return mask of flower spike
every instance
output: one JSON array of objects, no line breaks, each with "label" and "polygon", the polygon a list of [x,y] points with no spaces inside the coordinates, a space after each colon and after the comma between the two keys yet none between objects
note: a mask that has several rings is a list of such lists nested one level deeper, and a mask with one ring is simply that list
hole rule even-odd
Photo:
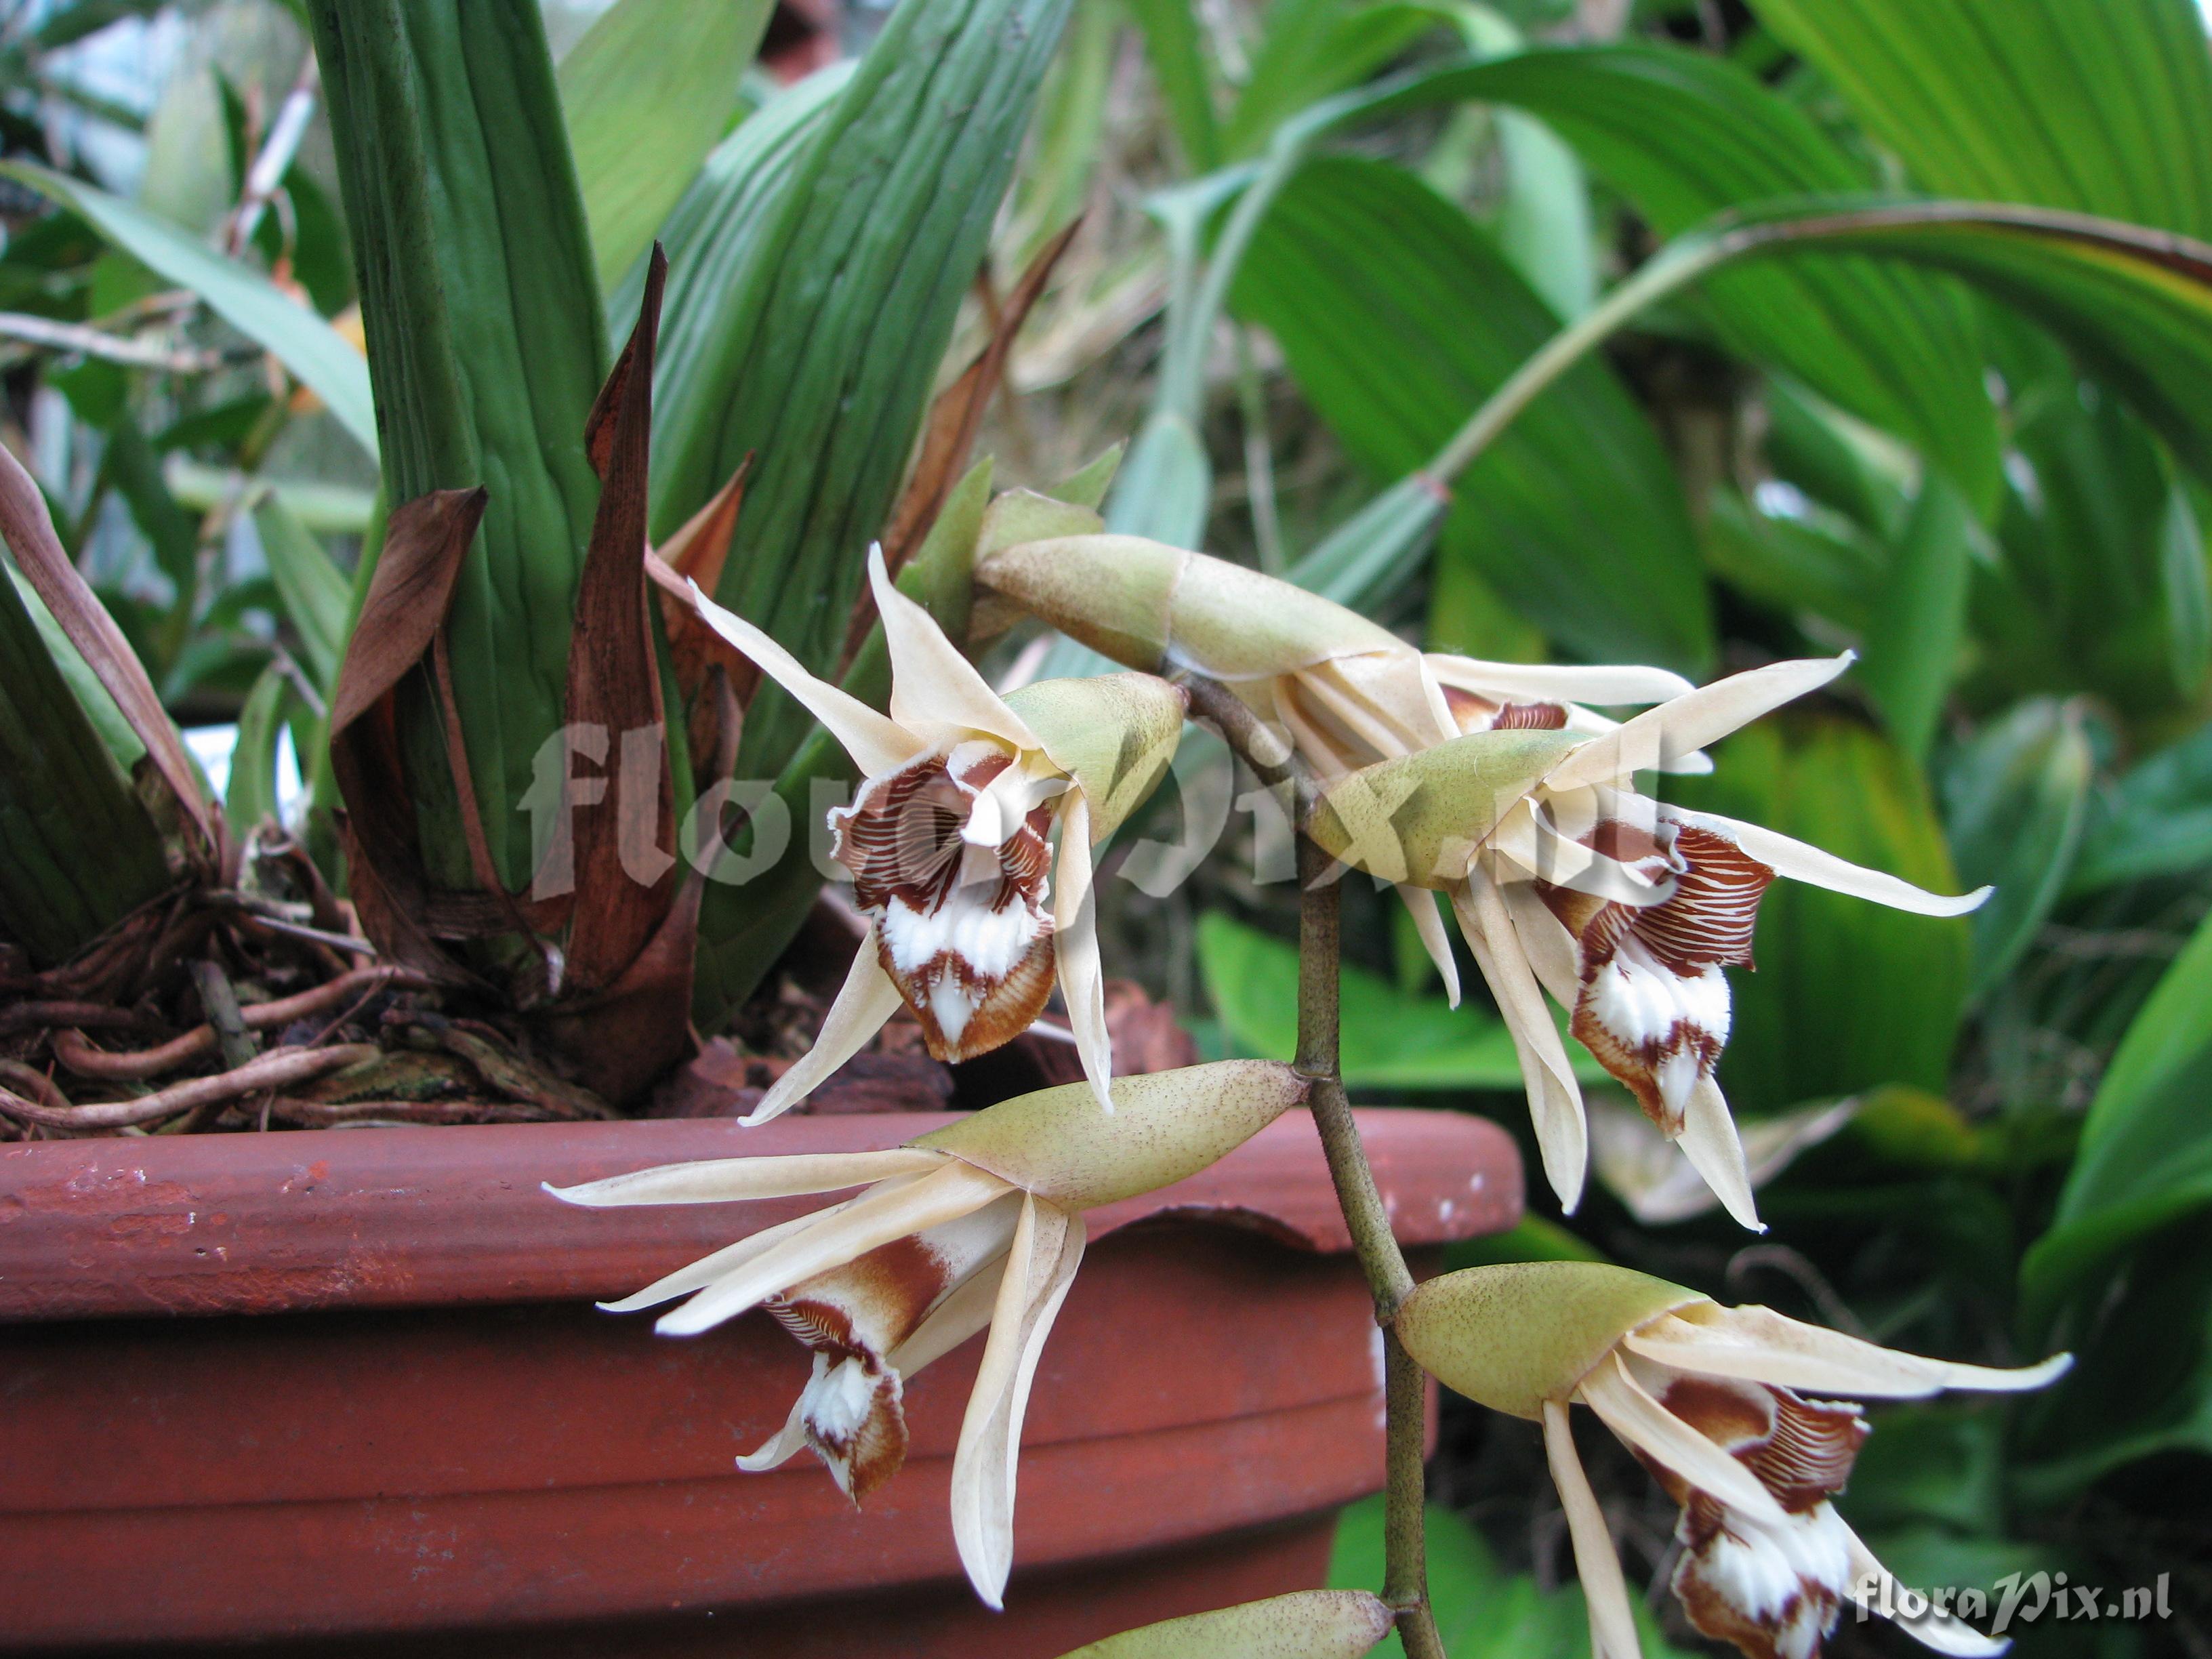
[{"label": "flower spike", "polygon": [[714,1160],[647,1170],[550,1193],[585,1206],[721,1201],[863,1188],[847,1200],[739,1240],[610,1306],[623,1311],[686,1298],[657,1322],[662,1334],[690,1336],[763,1305],[813,1354],[812,1373],[781,1428],[738,1466],[764,1471],[810,1448],[856,1503],[896,1474],[908,1444],[902,1399],[907,1377],[978,1334],[988,1333],[953,1463],[951,1516],[960,1557],[980,1597],[998,1607],[1010,1571],[1019,1432],[1040,1353],[1084,1254],[1085,1210],[1167,1186],[1202,1170],[1307,1097],[1307,1081],[1275,1062],[1234,1060],[1119,1079],[1113,1086],[1117,1110],[1101,1114],[1086,1082],[1012,1098],[894,1149],[874,1152]]},{"label": "flower spike", "polygon": [[[1711,771],[1705,745],[1844,673],[1853,658],[1776,663],[1697,688],[1662,668],[1529,666],[1420,652],[1358,615],[1290,584],[1219,560],[1127,536],[1070,535],[996,549],[978,562],[977,579],[1105,653],[1140,670],[1200,672],[1219,681],[1289,738],[1326,792],[1310,828],[1332,856],[1396,885],[1455,1002],[1457,978],[1427,887],[1445,892],[1515,1041],[1550,1182],[1571,1211],[1586,1178],[1583,1100],[1534,984],[1571,1012],[1572,1033],[1628,1091],[1741,1224],[1759,1227],[1746,1159],[1714,1073],[1732,1022],[1727,968],[1748,965],[1759,900],[1771,881],[1784,876],[1919,914],[1956,915],[1981,903],[1988,890],[1956,897],[1932,894],[1754,825],[1671,806],[1635,792],[1640,773]],[[1620,723],[1590,705],[1652,704]]]},{"label": "flower spike", "polygon": [[[1869,1430],[1853,1398],[1923,1398],[1948,1388],[2013,1393],[2042,1387],[2068,1369],[2066,1354],[2016,1370],[1927,1359],[1804,1324],[1756,1306],[1726,1308],[1679,1285],[1607,1264],[1543,1262],[1468,1269],[1425,1282],[1402,1305],[1394,1328],[1411,1356],[1447,1385],[1493,1408],[1540,1422],[1589,1602],[1594,1656],[1639,1659],[1630,1601],[1604,1519],[1574,1448],[1568,1408],[1583,1403],[1643,1462],[1681,1509],[1672,1585],[1693,1626],[1757,1659],[1817,1659],[1847,1600],[1875,1611],[1894,1605],[1887,1574],[1833,1508]],[[1905,1620],[1908,1633],[1945,1654],[1995,1655],[2006,1648],[1942,1613]]]}]

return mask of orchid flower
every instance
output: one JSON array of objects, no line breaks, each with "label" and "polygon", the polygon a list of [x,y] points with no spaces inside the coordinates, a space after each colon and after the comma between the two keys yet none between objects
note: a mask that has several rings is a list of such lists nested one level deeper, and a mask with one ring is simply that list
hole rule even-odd
[{"label": "orchid flower", "polygon": [[744,1238],[606,1307],[623,1312],[687,1297],[656,1324],[663,1334],[694,1335],[763,1305],[813,1355],[813,1370],[781,1430],[738,1467],[769,1470],[810,1447],[856,1504],[896,1474],[906,1455],[903,1380],[982,1330],[989,1333],[957,1443],[951,1479],[951,1522],[960,1557],[980,1597],[999,1607],[1011,1566],[1016,1466],[1021,1428],[1039,1355],[1084,1252],[1085,1210],[1163,1188],[1202,1170],[1305,1097],[1307,1084],[1287,1066],[1267,1061],[1227,1061],[1117,1080],[1113,1113],[1100,1113],[1085,1083],[1066,1085],[1007,1100],[890,1151],[700,1161],[653,1168],[549,1193],[591,1206],[725,1202],[866,1188],[853,1198]]},{"label": "orchid flower", "polygon": [[[1900,1606],[1889,1575],[1833,1507],[1869,1431],[1856,1399],[1923,1399],[1948,1389],[2011,1393],[2043,1387],[2069,1366],[2064,1353],[2028,1369],[2001,1370],[1919,1358],[1792,1320],[1758,1306],[1723,1307],[1683,1287],[1609,1264],[1545,1262],[1468,1269],[1425,1282],[1404,1304],[1393,1327],[1410,1355],[1445,1384],[1492,1408],[1540,1422],[1589,1606],[1594,1659],[1640,1659],[1629,1596],[1603,1515],[1574,1449],[1569,1407],[1583,1403],[1644,1462],[1681,1509],[1672,1587],[1698,1631],[1734,1644],[1751,1659],[1816,1659],[1847,1601],[1876,1611]],[[1931,1608],[1916,1616],[1891,1615],[1918,1641],[1943,1654],[1986,1656],[2008,1647]]]},{"label": "orchid flower", "polygon": [[[1527,1085],[1547,1176],[1569,1211],[1579,1199],[1587,1163],[1587,1131],[1580,1091],[1542,994],[1571,1012],[1571,1031],[1623,1085],[1744,1226],[1759,1227],[1743,1149],[1714,1074],[1732,1021],[1726,966],[1750,966],[1756,913],[1765,888],[1779,875],[1924,915],[1956,915],[1976,908],[1991,890],[1940,896],[1754,824],[1659,802],[1634,790],[1636,773],[1663,767],[1836,678],[1854,659],[1837,659],[1773,663],[1682,694],[1597,737],[1501,728],[1492,715],[1470,711],[1468,733],[1434,750],[1339,778],[1315,831],[1332,853],[1370,869],[1379,857],[1396,878],[1443,889],[1512,1034]],[[1407,850],[1389,819],[1425,772],[1461,779],[1462,815],[1454,836],[1426,830],[1423,866],[1402,869]],[[1478,746],[1492,761],[1476,779],[1457,745]]]},{"label": "orchid flower", "polygon": [[[1181,690],[1140,673],[1041,682],[1000,698],[922,608],[890,582],[878,547],[871,550],[869,572],[893,670],[888,715],[813,675],[766,634],[690,586],[690,604],[704,622],[806,708],[847,750],[865,776],[851,805],[830,811],[831,855],[852,872],[856,904],[870,927],[811,1049],[781,1076],[744,1123],[758,1124],[788,1110],[857,1052],[903,1001],[916,1015],[933,1056],[954,1062],[989,1051],[1024,1031],[1043,1009],[1057,976],[1085,1074],[1101,1107],[1110,1111],[1110,1053],[1091,894],[1093,851],[1149,793],[1171,760],[1186,707]],[[1047,834],[1058,823],[1057,884],[1048,883]]]},{"label": "orchid flower", "polygon": [[[1621,1084],[1743,1225],[1759,1227],[1745,1157],[1714,1073],[1732,1018],[1726,966],[1748,966],[1759,898],[1778,874],[1928,915],[1960,915],[1988,896],[1939,896],[1757,826],[1662,804],[1634,790],[1637,773],[1710,771],[1704,746],[1841,673],[1852,658],[1777,664],[1698,688],[1660,668],[1528,666],[1421,653],[1376,624],[1303,588],[1224,562],[1130,537],[1078,536],[1012,546],[978,562],[977,577],[1094,647],[1137,668],[1205,672],[1284,729],[1335,807],[1312,827],[1332,854],[1396,884],[1455,1005],[1458,974],[1430,889],[1443,892],[1516,1043],[1548,1181],[1571,1212],[1586,1180],[1588,1136],[1581,1091],[1544,996],[1571,1012],[1571,1031]],[[1594,712],[1592,704],[1656,704],[1623,724]]]},{"label": "orchid flower", "polygon": [[[1423,750],[1481,721],[1500,729],[1559,729],[1596,737],[1617,724],[1587,705],[1643,705],[1675,697],[1691,688],[1679,674],[1646,666],[1559,666],[1490,662],[1449,653],[1422,652],[1356,612],[1303,588],[1240,565],[1132,536],[1084,535],[1033,542],[999,550],[978,562],[976,579],[1080,641],[1129,667],[1161,673],[1195,671],[1225,685],[1260,716],[1286,732],[1306,763],[1322,783],[1374,763]],[[1433,896],[1408,884],[1398,890],[1455,1007],[1460,993],[1456,966]],[[1681,757],[1678,770],[1710,769],[1703,756]]]}]

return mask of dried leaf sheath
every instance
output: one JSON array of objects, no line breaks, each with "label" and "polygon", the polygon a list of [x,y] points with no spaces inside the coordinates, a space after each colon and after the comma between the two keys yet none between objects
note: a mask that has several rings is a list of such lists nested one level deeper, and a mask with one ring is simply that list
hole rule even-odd
[{"label": "dried leaf sheath", "polygon": [[[676,880],[672,781],[660,750],[666,728],[641,556],[645,547],[654,348],[667,261],[656,245],[652,252],[640,316],[599,405],[609,413],[593,422],[594,459],[604,453],[602,491],[578,588],[567,687],[567,720],[572,731],[605,732],[608,744],[596,799],[570,798],[577,887],[567,948],[567,983],[585,995],[609,985],[634,960],[668,913]],[[630,752],[649,744],[648,769]]]}]

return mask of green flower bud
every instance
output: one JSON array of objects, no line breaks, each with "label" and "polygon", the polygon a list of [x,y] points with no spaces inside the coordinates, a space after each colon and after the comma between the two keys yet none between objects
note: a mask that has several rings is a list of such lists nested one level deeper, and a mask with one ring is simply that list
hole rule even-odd
[{"label": "green flower bud", "polygon": [[1409,1356],[1446,1386],[1492,1408],[1529,1419],[1540,1419],[1544,1401],[1564,1402],[1628,1332],[1676,1310],[1709,1300],[1694,1291],[1646,1274],[1604,1263],[1547,1261],[1475,1267],[1446,1274],[1420,1285],[1401,1308],[1393,1328]]}]

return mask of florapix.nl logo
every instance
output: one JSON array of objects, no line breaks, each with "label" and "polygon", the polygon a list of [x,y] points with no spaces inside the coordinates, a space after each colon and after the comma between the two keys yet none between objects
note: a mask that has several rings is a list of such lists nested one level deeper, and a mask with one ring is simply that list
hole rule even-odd
[{"label": "florapix.nl logo", "polygon": [[2065,1571],[2039,1571],[2027,1574],[2014,1572],[1998,1580],[1986,1591],[1978,1587],[1939,1586],[1925,1591],[1911,1589],[1886,1577],[1870,1577],[1852,1588],[1857,1618],[1862,1622],[1875,1617],[1909,1623],[1931,1614],[1955,1618],[2001,1638],[2011,1628],[2048,1623],[2145,1622],[2170,1619],[2169,1574],[2160,1573],[2153,1583],[2117,1589],[2073,1582]]}]

